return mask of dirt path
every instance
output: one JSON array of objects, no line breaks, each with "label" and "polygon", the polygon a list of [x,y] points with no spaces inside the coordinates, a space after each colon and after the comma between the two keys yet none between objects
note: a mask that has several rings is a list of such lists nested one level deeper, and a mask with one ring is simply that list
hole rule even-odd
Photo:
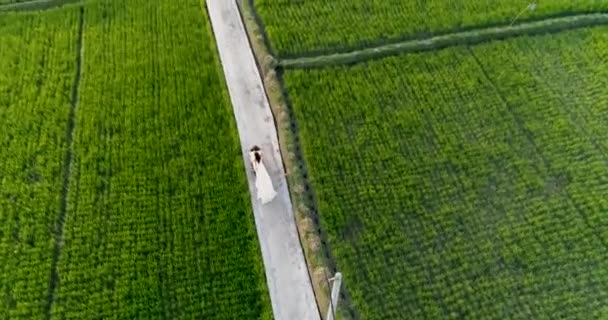
[{"label": "dirt path", "polygon": [[[283,164],[278,147],[277,134],[272,114],[245,30],[235,0],[207,0],[206,2],[237,123],[243,156],[248,169],[247,174],[257,231],[262,253],[268,286],[275,320],[318,320],[320,317],[296,228],[295,220],[284,174]],[[263,205],[257,200],[254,177],[249,167],[248,152],[253,145],[258,145],[263,151],[267,167],[278,195],[272,202]]]},{"label": "dirt path", "polygon": [[35,0],[33,1],[29,1],[12,3],[0,5],[0,12],[9,11],[33,11],[46,10],[58,7],[69,4],[76,3],[80,2],[82,0]]},{"label": "dirt path", "polygon": [[520,23],[513,26],[480,27],[472,30],[454,32],[433,36],[429,38],[408,40],[404,41],[373,46],[347,52],[340,52],[310,56],[303,55],[302,57],[279,60],[279,65],[286,69],[311,68],[321,68],[362,62],[374,59],[378,59],[401,54],[437,50],[454,46],[468,46],[496,40],[503,40],[515,37],[539,35],[557,33],[575,29],[592,27],[608,24],[608,13],[584,13]]}]

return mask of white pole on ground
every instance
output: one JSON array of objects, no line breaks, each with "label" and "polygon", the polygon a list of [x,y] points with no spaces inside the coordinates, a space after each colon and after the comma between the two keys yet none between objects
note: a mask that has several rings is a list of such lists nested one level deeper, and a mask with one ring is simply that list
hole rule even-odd
[{"label": "white pole on ground", "polygon": [[327,314],[326,320],[334,320],[334,315],[337,309],[340,287],[341,287],[342,275],[340,272],[337,272],[333,278],[329,279],[331,282],[333,279],[333,284],[331,294],[331,298],[330,303]]},{"label": "white pole on ground", "polygon": [[510,25],[510,26],[514,26],[513,25],[518,18],[527,10],[534,11],[536,8],[536,1],[534,1],[530,4],[519,13],[512,21]]}]

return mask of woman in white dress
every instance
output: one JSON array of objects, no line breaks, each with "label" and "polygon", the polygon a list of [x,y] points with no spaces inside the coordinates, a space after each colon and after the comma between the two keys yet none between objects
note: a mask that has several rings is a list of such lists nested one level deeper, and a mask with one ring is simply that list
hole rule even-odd
[{"label": "woman in white dress", "polygon": [[256,178],[256,182],[255,183],[258,194],[258,199],[264,204],[265,204],[273,200],[277,193],[276,192],[273,187],[271,179],[262,161],[262,156],[261,149],[257,146],[253,146],[250,150],[250,158]]}]

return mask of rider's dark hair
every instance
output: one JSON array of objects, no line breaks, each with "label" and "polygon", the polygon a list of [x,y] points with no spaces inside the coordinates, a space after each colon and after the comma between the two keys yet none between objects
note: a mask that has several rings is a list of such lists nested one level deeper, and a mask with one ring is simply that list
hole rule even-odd
[{"label": "rider's dark hair", "polygon": [[261,160],[261,155],[257,152],[254,153],[256,161],[256,162],[260,162]]}]

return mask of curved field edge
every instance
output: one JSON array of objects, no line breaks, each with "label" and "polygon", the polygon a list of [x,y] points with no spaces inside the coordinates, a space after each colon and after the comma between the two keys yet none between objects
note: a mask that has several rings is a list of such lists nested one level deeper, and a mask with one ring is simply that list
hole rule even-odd
[{"label": "curved field edge", "polygon": [[523,37],[471,47],[463,46],[426,53],[417,53],[354,65],[314,70],[286,70],[286,88],[293,103],[314,190],[320,203],[321,223],[329,233],[331,244],[356,306],[365,319],[410,318],[448,318],[521,319],[558,317],[602,318],[608,311],[602,303],[606,299],[608,220],[603,213],[608,209],[608,203],[603,196],[608,190],[607,114],[606,27],[564,32],[558,36]]},{"label": "curved field edge", "polygon": [[84,0],[36,0],[32,1],[13,3],[0,5],[0,13],[4,12],[19,11],[33,11],[46,10],[61,7],[70,4],[79,3]]},{"label": "curved field edge", "polygon": [[311,68],[320,68],[339,65],[352,64],[401,54],[435,50],[462,45],[473,45],[491,41],[503,40],[514,37],[557,33],[569,30],[604,25],[608,24],[608,14],[598,13],[594,14],[587,14],[549,19],[510,26],[494,27],[436,36],[428,39],[408,41],[367,48],[351,52],[290,59],[280,59],[277,64],[286,69]]},{"label": "curved field edge", "polygon": [[[286,176],[291,199],[294,208],[298,231],[304,252],[316,299],[321,311],[321,315],[324,319],[329,305],[330,286],[328,280],[337,272],[326,237],[320,227],[314,199],[307,176],[306,165],[302,157],[297,130],[297,126],[293,118],[293,112],[283,91],[282,80],[275,70],[276,62],[270,52],[261,22],[254,12],[251,0],[237,0],[239,10],[249,38],[264,85],[264,89],[269,100],[276,123],[279,140],[280,150],[287,172]],[[339,319],[357,319],[353,309],[349,307],[348,289],[343,287],[337,313]]]},{"label": "curved field edge", "polygon": [[349,51],[392,43],[425,38],[475,29],[508,25],[518,15],[517,23],[537,21],[550,18],[593,13],[606,13],[608,6],[604,1],[586,0],[574,2],[567,0],[543,1],[538,2],[535,10],[522,10],[532,1],[508,0],[499,2],[435,0],[406,2],[397,0],[373,1],[356,0],[352,1],[339,0],[335,1],[305,1],[255,0],[255,9],[263,19],[272,47],[272,53],[281,58],[292,58]]}]

